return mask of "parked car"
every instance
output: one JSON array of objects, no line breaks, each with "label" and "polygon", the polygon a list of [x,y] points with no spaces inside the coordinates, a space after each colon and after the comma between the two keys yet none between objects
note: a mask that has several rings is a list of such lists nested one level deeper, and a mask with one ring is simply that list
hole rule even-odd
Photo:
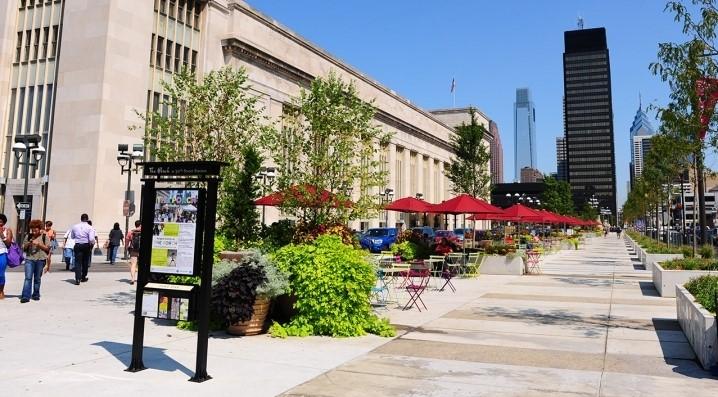
[{"label": "parked car", "polygon": [[443,238],[447,238],[448,240],[453,242],[457,244],[461,242],[461,241],[457,235],[451,230],[437,230],[435,233],[434,241],[435,243],[439,243]]},{"label": "parked car", "polygon": [[435,236],[435,232],[433,228],[426,226],[422,226],[424,227],[415,227],[411,229],[413,231],[419,233],[419,234],[424,236],[431,241],[432,240],[433,240]]},{"label": "parked car", "polygon": [[463,242],[465,235],[467,232],[471,232],[471,229],[467,228],[457,228],[452,231],[456,234],[460,242]]},{"label": "parked car", "polygon": [[398,233],[398,228],[389,228],[385,227],[383,228],[371,228],[366,231],[360,241],[361,248],[370,249],[370,252],[376,253],[385,250],[389,250],[390,246],[396,241]]}]

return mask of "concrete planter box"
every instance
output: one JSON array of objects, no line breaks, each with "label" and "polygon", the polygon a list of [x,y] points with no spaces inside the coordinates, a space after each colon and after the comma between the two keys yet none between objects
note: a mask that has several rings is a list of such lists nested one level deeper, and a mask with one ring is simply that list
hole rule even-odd
[{"label": "concrete planter box", "polygon": [[519,254],[512,258],[507,256],[493,255],[487,255],[480,267],[480,274],[497,275],[522,275],[524,270],[524,263],[522,258]]},{"label": "concrete planter box", "polygon": [[709,370],[718,365],[718,334],[716,321],[716,317],[695,301],[695,297],[681,285],[676,285],[675,289],[677,308],[677,315],[678,321],[703,368]]},{"label": "concrete planter box", "polygon": [[680,254],[653,254],[645,252],[644,254],[644,258],[642,261],[644,265],[649,266],[653,263],[657,263],[666,261],[674,259],[682,259],[684,255]]},{"label": "concrete planter box", "polygon": [[[562,240],[560,244],[560,249],[565,250],[575,250],[575,248],[574,244],[568,241],[564,240]],[[579,242],[579,248],[581,244]]]},{"label": "concrete planter box", "polygon": [[715,274],[716,272],[711,271],[689,270],[666,270],[661,267],[659,263],[655,262],[652,265],[652,277],[654,285],[659,293],[661,297],[675,297],[676,286],[682,286],[691,279],[704,275]]}]

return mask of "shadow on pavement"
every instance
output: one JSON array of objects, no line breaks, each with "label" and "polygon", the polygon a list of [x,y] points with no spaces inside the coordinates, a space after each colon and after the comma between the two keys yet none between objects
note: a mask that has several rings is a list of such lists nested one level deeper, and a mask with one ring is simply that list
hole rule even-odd
[{"label": "shadow on pavement", "polygon": [[658,297],[660,296],[658,292],[653,283],[654,282],[644,281],[639,281],[639,287],[643,296],[647,296]]},{"label": "shadow on pavement", "polygon": [[88,301],[95,302],[106,304],[117,305],[122,306],[135,305],[135,292],[114,292],[116,293],[107,294],[97,298]]},{"label": "shadow on pavement", "polygon": [[[155,369],[170,372],[178,370],[189,376],[193,376],[194,372],[169,356],[165,353],[166,349],[145,346],[143,350],[143,362],[148,369]],[[130,366],[131,356],[132,345],[109,341],[102,341],[91,344],[103,348],[109,353],[126,366]]]},{"label": "shadow on pavement", "polygon": [[488,307],[480,310],[488,317],[495,317],[508,318],[532,322],[549,325],[557,325],[580,331],[583,331],[584,335],[588,337],[600,336],[605,334],[605,329],[601,328],[606,326],[608,321],[608,317],[603,315],[597,315],[589,317],[584,317],[579,314],[557,309],[546,311],[531,309],[509,310],[502,307]]}]

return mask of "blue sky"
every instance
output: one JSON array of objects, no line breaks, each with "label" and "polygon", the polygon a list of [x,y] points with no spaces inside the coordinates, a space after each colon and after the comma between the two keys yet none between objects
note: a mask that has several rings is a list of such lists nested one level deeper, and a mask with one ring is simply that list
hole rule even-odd
[{"label": "blue sky", "polygon": [[[628,132],[638,106],[639,91],[645,105],[665,105],[668,98],[668,87],[648,70],[648,65],[655,60],[659,42],[684,41],[679,27],[668,13],[663,12],[665,2],[661,0],[626,0],[474,1],[347,0],[342,1],[309,0],[249,0],[250,5],[425,109],[452,107],[450,84],[453,77],[457,83],[456,106],[475,105],[498,123],[504,150],[504,172],[506,181],[513,180],[513,106],[516,88],[530,87],[536,109],[539,169],[546,173],[555,171],[555,137],[563,135],[562,104],[563,87],[562,72],[563,31],[576,29],[577,15],[583,16],[585,28],[606,27],[610,51],[619,206],[625,200],[630,155]],[[706,165],[714,169],[718,162],[710,157]]]}]

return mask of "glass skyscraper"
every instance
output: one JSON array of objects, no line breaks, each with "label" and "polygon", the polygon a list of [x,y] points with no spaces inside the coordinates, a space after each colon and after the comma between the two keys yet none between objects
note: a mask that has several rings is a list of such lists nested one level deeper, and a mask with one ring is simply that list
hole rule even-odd
[{"label": "glass skyscraper", "polygon": [[535,108],[530,96],[530,92],[528,88],[520,88],[516,90],[516,101],[514,105],[514,151],[515,181],[519,180],[522,169],[526,167],[537,169],[536,139],[535,128]]},{"label": "glass skyscraper", "polygon": [[576,206],[581,207],[593,197],[597,198],[600,208],[608,208],[616,215],[616,188],[614,138],[609,53],[607,46],[606,33],[604,28],[569,31],[564,33],[565,49],[563,56],[564,74],[565,128],[568,180],[570,184]]}]

